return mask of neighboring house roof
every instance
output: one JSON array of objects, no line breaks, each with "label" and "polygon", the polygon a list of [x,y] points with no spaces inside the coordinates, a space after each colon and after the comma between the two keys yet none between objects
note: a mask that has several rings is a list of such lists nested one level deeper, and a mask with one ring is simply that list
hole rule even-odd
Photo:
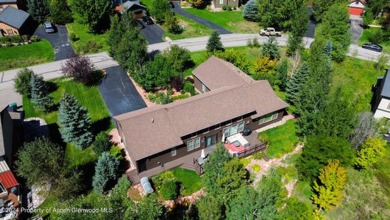
[{"label": "neighboring house roof", "polygon": [[0,3],[6,3],[10,4],[13,3],[17,3],[17,0],[0,0]]},{"label": "neighboring house roof", "polygon": [[0,173],[2,173],[10,170],[8,165],[4,158],[4,157],[1,156],[0,159]]},{"label": "neighboring house roof", "polygon": [[7,172],[0,173],[0,181],[3,186],[8,190],[15,186],[18,186],[19,184],[16,180],[12,172],[10,171],[5,171]]},{"label": "neighboring house roof", "polygon": [[385,97],[390,98],[390,75],[389,77],[390,70],[388,69],[384,77],[383,78],[384,82],[383,83],[382,91],[380,93],[382,97]]},{"label": "neighboring house roof", "polygon": [[140,7],[146,9],[146,7],[140,4],[141,3],[137,0],[135,1],[128,1],[123,4],[122,5],[122,9],[127,10],[129,10],[133,8],[134,7],[138,7],[138,8]]},{"label": "neighboring house roof", "polygon": [[349,3],[354,3],[359,4],[360,3],[365,4],[368,2],[365,0],[349,0]]},{"label": "neighboring house roof", "polygon": [[133,160],[138,160],[150,156],[179,145],[183,144],[181,137],[249,113],[255,113],[260,116],[265,115],[286,108],[288,105],[278,98],[273,91],[267,80],[257,81],[250,84],[235,86],[230,86],[217,89],[184,100],[180,100],[163,106],[156,106],[124,114],[114,117],[123,132],[122,136],[128,148],[128,152]]},{"label": "neighboring house roof", "polygon": [[11,26],[15,28],[20,29],[25,22],[26,22],[30,15],[26,12],[21,10],[16,9],[10,6],[7,6],[0,14],[0,22],[2,22]]},{"label": "neighboring house roof", "polygon": [[245,73],[232,64],[216,57],[213,56],[197,67],[193,72],[194,76],[196,77],[211,90],[218,89],[227,86],[231,86],[244,85],[249,84],[255,81]]}]

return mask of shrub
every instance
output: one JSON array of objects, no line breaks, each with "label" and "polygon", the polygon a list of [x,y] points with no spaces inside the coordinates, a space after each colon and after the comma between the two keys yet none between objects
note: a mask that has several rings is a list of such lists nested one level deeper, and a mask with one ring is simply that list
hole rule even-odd
[{"label": "shrub", "polygon": [[259,140],[268,146],[269,145],[269,141],[270,141],[268,136],[266,135],[260,135],[258,138]]},{"label": "shrub", "polygon": [[183,94],[182,94],[175,96],[173,96],[172,99],[173,101],[178,100],[185,99],[191,96],[187,93]]},{"label": "shrub", "polygon": [[106,133],[102,132],[97,135],[93,144],[93,149],[97,155],[99,155],[104,152],[109,151],[111,147],[110,138]]},{"label": "shrub", "polygon": [[80,49],[83,54],[91,53],[95,53],[99,51],[102,47],[102,46],[97,44],[97,43],[93,41],[89,41],[84,45],[80,48]]},{"label": "shrub", "polygon": [[169,15],[168,13],[166,17],[165,18],[165,25],[168,29],[169,32],[174,34],[178,34],[182,33],[183,30],[182,29],[178,22],[178,21],[175,15],[171,13]]},{"label": "shrub", "polygon": [[259,48],[261,46],[257,38],[254,38],[252,43],[253,47]]},{"label": "shrub", "polygon": [[176,181],[172,179],[168,179],[163,182],[161,186],[160,193],[165,200],[173,200],[177,198],[178,194],[178,186]]},{"label": "shrub", "polygon": [[228,11],[232,11],[232,7],[230,6],[228,6],[227,9]]},{"label": "shrub", "polygon": [[384,70],[387,64],[390,59],[390,54],[386,53],[382,53],[379,57],[378,61],[375,63],[374,64],[374,68],[381,71]]},{"label": "shrub", "polygon": [[175,182],[175,177],[172,171],[166,171],[156,176],[152,177],[152,181],[154,186],[157,191],[160,191],[161,187],[163,182],[167,180],[174,180]]},{"label": "shrub", "polygon": [[33,37],[32,35],[30,39],[32,42],[36,42],[40,41],[40,39],[37,35],[33,35]]},{"label": "shrub", "polygon": [[237,7],[235,6],[234,5],[233,10],[237,10]]},{"label": "shrub", "polygon": [[23,41],[24,42],[28,42],[29,39],[28,35],[22,35],[21,37]]},{"label": "shrub", "polygon": [[382,30],[380,29],[378,29],[374,31],[368,36],[368,40],[373,43],[379,44],[379,43],[383,42],[384,38],[384,34]]},{"label": "shrub", "polygon": [[24,68],[19,71],[18,71],[14,86],[15,87],[15,91],[19,93],[19,94],[23,96],[30,97],[31,91],[31,84],[30,84],[32,76],[34,73],[32,70],[25,68]]},{"label": "shrub", "polygon": [[14,43],[21,43],[23,41],[21,37],[19,36],[12,36],[11,38],[11,42]]},{"label": "shrub", "polygon": [[113,146],[112,148],[111,146],[110,152],[109,150],[111,156],[114,156],[117,160],[121,161],[123,158],[122,149],[118,146]]},{"label": "shrub", "polygon": [[184,82],[183,91],[192,94],[190,95],[194,95],[195,93],[195,89],[193,83],[189,82],[190,81],[186,81]]},{"label": "shrub", "polygon": [[70,33],[69,35],[69,39],[73,42],[78,41],[76,40],[80,40],[79,39],[76,35],[75,33]]},{"label": "shrub", "polygon": [[253,156],[254,159],[259,160],[263,159],[266,155],[263,151],[258,151],[260,152],[256,152]]},{"label": "shrub", "polygon": [[90,85],[95,82],[96,78],[93,74],[94,70],[94,66],[90,59],[86,57],[80,56],[74,56],[66,61],[64,65],[62,65],[61,70],[66,76],[69,76],[74,77],[75,80],[87,85]]},{"label": "shrub", "polygon": [[261,168],[260,165],[256,164],[252,165],[252,167],[253,171],[258,172],[262,169]]},{"label": "shrub", "polygon": [[225,12],[227,10],[227,6],[225,5],[224,4],[222,8]]},{"label": "shrub", "polygon": [[173,102],[172,97],[171,99],[172,91],[167,91],[166,93],[162,92],[152,93],[148,95],[148,99],[152,102],[156,103],[157,104],[167,104]]}]

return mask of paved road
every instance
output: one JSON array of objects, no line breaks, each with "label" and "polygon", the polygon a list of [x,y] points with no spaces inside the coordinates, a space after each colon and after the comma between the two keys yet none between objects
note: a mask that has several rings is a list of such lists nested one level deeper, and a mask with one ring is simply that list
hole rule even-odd
[{"label": "paved road", "polygon": [[363,23],[361,18],[357,18],[351,17],[350,20],[350,30],[352,37],[352,43],[357,44],[360,37],[361,37],[363,30]]},{"label": "paved road", "polygon": [[98,87],[100,92],[107,107],[109,111],[111,116],[114,116],[147,107],[145,103],[132,82],[129,78],[124,70],[118,66],[110,67],[105,69],[107,74],[106,76]]},{"label": "paved road", "polygon": [[48,40],[51,44],[54,49],[55,55],[55,59],[56,61],[65,59],[70,57],[74,55],[75,54],[73,49],[69,41],[68,36],[68,31],[65,25],[58,25],[56,26],[57,30],[57,32],[50,34],[46,33],[43,25],[40,25],[36,30],[34,34],[40,37],[40,38]]},{"label": "paved road", "polygon": [[[15,77],[18,70],[8,70],[10,71],[0,72],[0,107],[14,101],[21,103],[21,98],[13,90],[13,80]],[[185,48],[191,51],[196,51],[205,50],[208,39],[208,37],[200,37],[198,38],[185,39],[173,41],[170,43],[166,42],[149,45],[148,50],[150,52],[156,50],[161,51],[171,46],[171,44],[175,44]],[[261,44],[262,43],[266,42],[267,38],[259,36],[258,34],[228,34],[226,35],[221,35],[221,41],[225,47],[242,46],[248,45],[247,44],[248,39],[257,38]],[[45,79],[50,79],[62,76],[61,75],[60,71],[62,61],[55,61],[55,62],[29,67],[34,70],[37,74],[44,76]],[[351,45],[349,49],[348,55],[365,60],[374,61],[378,60],[380,53],[364,49],[356,45]],[[101,69],[119,65],[119,64],[106,54],[108,53],[102,53],[98,54],[93,54],[89,56],[95,64],[97,68]],[[284,36],[277,38],[279,45],[287,45],[287,37]],[[304,38],[304,44],[307,49],[309,47],[313,40],[312,38]]]},{"label": "paved road", "polygon": [[221,34],[231,34],[233,33],[229,31],[207,20],[201,18],[189,13],[181,8],[180,3],[178,2],[173,2],[174,6],[172,9],[172,11],[185,17],[195,21],[205,26],[218,31]]},{"label": "paved road", "polygon": [[162,29],[156,24],[147,25],[145,22],[141,21],[139,21],[143,28],[142,28],[140,32],[149,43],[150,44],[152,44],[164,42],[163,39],[164,30]]},{"label": "paved road", "polygon": [[[12,102],[16,102],[20,105],[22,103],[20,95],[19,95],[14,91],[13,86],[14,82],[13,81],[17,74],[20,69],[11,70],[0,72],[0,109],[5,106]],[[45,80],[56,78],[63,76],[60,70],[61,66],[67,60],[60,60],[62,61],[57,61],[49,63],[42,64],[29,67],[27,67],[31,69],[37,74],[43,76]],[[110,67],[114,66],[118,66],[118,63],[114,60],[105,52],[102,53],[87,55],[92,61],[97,69],[101,69]]]}]

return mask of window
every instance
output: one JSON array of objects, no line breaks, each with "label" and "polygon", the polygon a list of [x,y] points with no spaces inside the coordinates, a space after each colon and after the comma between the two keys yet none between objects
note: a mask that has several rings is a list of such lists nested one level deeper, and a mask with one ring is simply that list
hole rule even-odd
[{"label": "window", "polygon": [[387,107],[388,110],[390,110],[390,102]]},{"label": "window", "polygon": [[278,113],[275,113],[271,115],[268,115],[264,117],[259,120],[259,124],[263,124],[271,121],[277,119],[278,115]]},{"label": "window", "polygon": [[220,0],[219,4],[220,2],[221,6],[224,2],[224,0]]},{"label": "window", "polygon": [[187,143],[187,151],[190,151],[194,149],[194,141],[193,140],[189,140]]},{"label": "window", "polygon": [[238,131],[238,124],[231,126],[230,131],[230,135],[233,135],[237,133]]},{"label": "window", "polygon": [[194,148],[196,149],[200,147],[200,137],[196,138],[195,141]]},{"label": "window", "polygon": [[231,127],[228,127],[223,130],[224,138],[228,137],[230,134],[229,132],[230,128]]},{"label": "window", "polygon": [[7,32],[9,36],[13,36],[13,32],[12,29],[7,29]]},{"label": "window", "polygon": [[242,123],[241,121],[238,125],[238,132],[242,132],[244,129],[244,120]]},{"label": "window", "polygon": [[171,150],[171,154],[172,156],[176,156],[177,152],[176,153],[176,148],[172,148]]}]

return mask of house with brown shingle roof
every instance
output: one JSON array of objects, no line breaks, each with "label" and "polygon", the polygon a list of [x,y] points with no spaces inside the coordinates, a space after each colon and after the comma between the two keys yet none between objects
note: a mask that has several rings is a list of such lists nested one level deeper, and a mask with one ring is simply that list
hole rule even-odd
[{"label": "house with brown shingle roof", "polygon": [[277,97],[267,80],[255,81],[233,65],[216,57],[212,57],[193,71],[196,88],[204,93],[184,100],[179,100],[169,104],[150,107],[114,117],[131,166],[128,175],[134,182],[138,182],[139,178],[156,174],[165,170],[165,164],[169,163],[171,167],[180,166],[185,163],[183,159],[189,155],[214,146],[217,142],[221,142],[223,138],[242,132],[244,129],[255,130],[281,120],[285,112],[287,104]]}]

